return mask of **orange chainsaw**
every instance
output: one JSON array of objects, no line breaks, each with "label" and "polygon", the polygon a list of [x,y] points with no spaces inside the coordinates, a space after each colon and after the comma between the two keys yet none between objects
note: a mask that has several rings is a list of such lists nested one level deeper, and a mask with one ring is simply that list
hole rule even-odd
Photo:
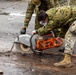
[{"label": "orange chainsaw", "polygon": [[18,50],[23,53],[23,52],[28,53],[31,51],[35,53],[39,53],[45,50],[52,48],[58,47],[62,45],[63,44],[63,40],[59,37],[55,37],[53,31],[51,31],[51,33],[43,35],[44,36],[40,36],[37,34],[35,34],[31,36],[27,34],[21,35],[16,38],[15,42],[16,44],[15,45],[17,50]]},{"label": "orange chainsaw", "polygon": [[43,52],[41,51],[46,50],[52,48],[58,47],[62,45],[63,44],[63,40],[59,37],[55,37],[53,32],[49,33],[51,34],[47,34],[42,36],[37,35],[39,36],[36,36],[35,41],[35,47],[33,47],[32,39],[34,35],[31,37],[30,42],[32,51],[36,53],[37,52]]}]

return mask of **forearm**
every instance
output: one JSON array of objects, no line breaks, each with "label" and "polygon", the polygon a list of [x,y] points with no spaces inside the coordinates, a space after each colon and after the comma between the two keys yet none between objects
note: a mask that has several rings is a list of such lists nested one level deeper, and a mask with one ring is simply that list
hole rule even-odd
[{"label": "forearm", "polygon": [[31,19],[33,13],[29,13],[31,12],[27,13],[26,12],[26,16],[24,20],[24,26],[27,27],[28,27],[28,25]]},{"label": "forearm", "polygon": [[24,26],[27,27],[28,27],[28,25],[31,19],[32,15],[34,11],[35,6],[31,3],[33,2],[29,2],[28,5],[26,13],[26,16],[24,22]]},{"label": "forearm", "polygon": [[43,35],[49,32],[55,28],[56,26],[54,22],[53,21],[49,21],[51,22],[49,23],[45,26],[42,27],[37,30],[37,32],[39,35]]}]

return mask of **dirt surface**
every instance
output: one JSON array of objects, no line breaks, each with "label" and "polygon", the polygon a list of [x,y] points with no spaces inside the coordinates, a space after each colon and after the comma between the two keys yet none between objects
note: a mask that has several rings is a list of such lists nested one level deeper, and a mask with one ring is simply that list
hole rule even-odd
[{"label": "dirt surface", "polygon": [[[76,66],[74,66],[71,68],[61,68],[55,67],[54,68],[53,63],[60,61],[58,60],[62,60],[63,56],[64,55],[54,54],[44,54],[40,56],[39,55],[31,54],[26,54],[28,55],[19,53],[13,53],[9,52],[7,53],[0,53],[0,70],[1,68],[4,72],[4,75],[47,75],[45,74],[50,75],[76,75]],[[73,64],[76,65],[76,57],[72,57]]]}]

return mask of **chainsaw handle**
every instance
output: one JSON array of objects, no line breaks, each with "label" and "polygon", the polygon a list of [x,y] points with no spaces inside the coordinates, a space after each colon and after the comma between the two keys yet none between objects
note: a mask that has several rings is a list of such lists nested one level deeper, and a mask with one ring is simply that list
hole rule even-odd
[{"label": "chainsaw handle", "polygon": [[33,34],[30,39],[30,46],[31,50],[35,53],[35,49],[33,48],[32,39],[36,34]]}]

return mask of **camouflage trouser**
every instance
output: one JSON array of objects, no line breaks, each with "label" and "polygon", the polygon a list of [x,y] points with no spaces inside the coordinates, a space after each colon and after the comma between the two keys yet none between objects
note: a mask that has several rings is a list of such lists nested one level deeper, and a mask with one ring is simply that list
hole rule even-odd
[{"label": "camouflage trouser", "polygon": [[68,53],[72,55],[73,51],[74,53],[74,48],[76,41],[76,22],[75,20],[69,28],[65,36],[65,49],[64,53]]}]

